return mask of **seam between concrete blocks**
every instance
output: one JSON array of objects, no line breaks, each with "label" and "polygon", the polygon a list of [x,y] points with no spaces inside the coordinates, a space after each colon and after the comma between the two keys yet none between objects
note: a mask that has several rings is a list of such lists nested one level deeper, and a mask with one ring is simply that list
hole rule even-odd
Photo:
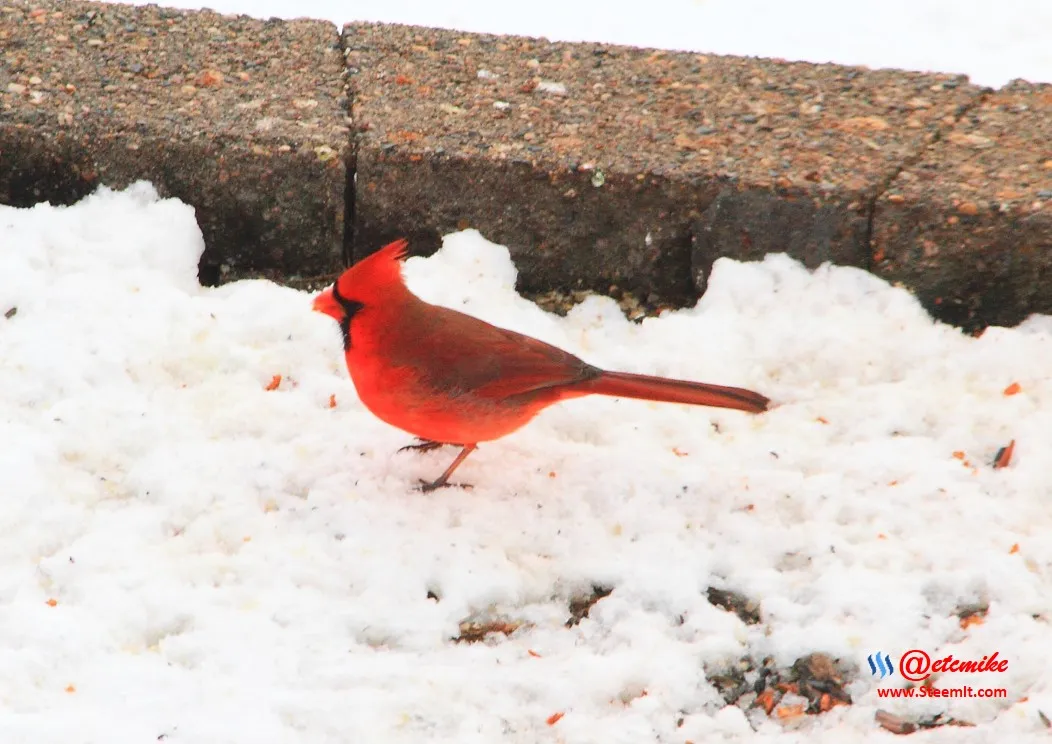
[{"label": "seam between concrete blocks", "polygon": [[917,151],[909,155],[881,181],[870,198],[867,208],[865,240],[866,256],[866,270],[873,273],[875,266],[874,257],[873,234],[875,215],[878,200],[889,190],[891,185],[903,171],[920,161],[928,150],[942,140],[945,135],[954,130],[961,121],[971,112],[983,104],[995,91],[990,88],[984,88],[971,100],[960,107],[952,123],[937,128],[930,139],[917,149]]},{"label": "seam between concrete blocks", "polygon": [[337,40],[336,47],[339,51],[340,75],[343,85],[346,109],[343,113],[346,126],[347,150],[344,161],[345,169],[345,181],[342,250],[341,260],[344,268],[351,266],[355,259],[355,226],[357,197],[356,190],[357,186],[356,179],[358,152],[358,144],[353,117],[354,94],[347,63],[347,49],[342,28],[337,27]]}]

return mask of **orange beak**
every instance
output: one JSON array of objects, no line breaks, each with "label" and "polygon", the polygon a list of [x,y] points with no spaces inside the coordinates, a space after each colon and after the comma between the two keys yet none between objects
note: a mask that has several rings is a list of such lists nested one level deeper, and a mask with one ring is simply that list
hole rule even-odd
[{"label": "orange beak", "polygon": [[312,306],[314,311],[321,312],[332,317],[337,321],[341,321],[345,313],[342,308],[333,296],[332,289],[333,288],[329,287],[316,296],[313,301]]}]

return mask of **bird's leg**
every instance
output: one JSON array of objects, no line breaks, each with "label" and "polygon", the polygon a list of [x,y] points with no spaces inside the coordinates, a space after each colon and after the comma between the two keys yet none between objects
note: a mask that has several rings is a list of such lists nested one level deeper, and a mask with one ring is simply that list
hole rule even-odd
[{"label": "bird's leg", "polygon": [[444,487],[455,485],[465,488],[471,488],[470,484],[449,484],[448,479],[459,465],[464,461],[469,454],[477,448],[477,444],[466,444],[448,468],[435,481],[431,482],[421,481],[420,491],[429,492]]},{"label": "bird's leg", "polygon": [[445,446],[449,443],[433,441],[431,440],[421,439],[418,443],[405,446],[398,449],[397,452],[409,451],[426,452]]}]

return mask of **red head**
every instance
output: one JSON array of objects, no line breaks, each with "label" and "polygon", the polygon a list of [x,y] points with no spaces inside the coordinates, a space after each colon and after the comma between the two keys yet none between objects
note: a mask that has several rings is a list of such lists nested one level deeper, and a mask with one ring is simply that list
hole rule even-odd
[{"label": "red head", "polygon": [[351,318],[362,308],[379,303],[391,297],[392,293],[406,290],[401,273],[401,261],[405,258],[408,241],[400,238],[358,262],[344,272],[333,285],[316,296],[313,302],[313,309],[331,316],[339,322],[344,334],[345,344],[349,349],[350,341],[349,329]]}]

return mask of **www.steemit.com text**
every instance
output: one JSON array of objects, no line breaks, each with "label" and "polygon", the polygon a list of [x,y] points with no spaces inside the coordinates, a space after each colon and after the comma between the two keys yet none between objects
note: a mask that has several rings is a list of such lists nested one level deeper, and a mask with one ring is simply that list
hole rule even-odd
[{"label": "www.steemit.com text", "polygon": [[906,688],[877,688],[878,698],[995,698],[1006,699],[1008,696],[1006,688],[976,688],[972,686],[946,687],[921,686]]}]

